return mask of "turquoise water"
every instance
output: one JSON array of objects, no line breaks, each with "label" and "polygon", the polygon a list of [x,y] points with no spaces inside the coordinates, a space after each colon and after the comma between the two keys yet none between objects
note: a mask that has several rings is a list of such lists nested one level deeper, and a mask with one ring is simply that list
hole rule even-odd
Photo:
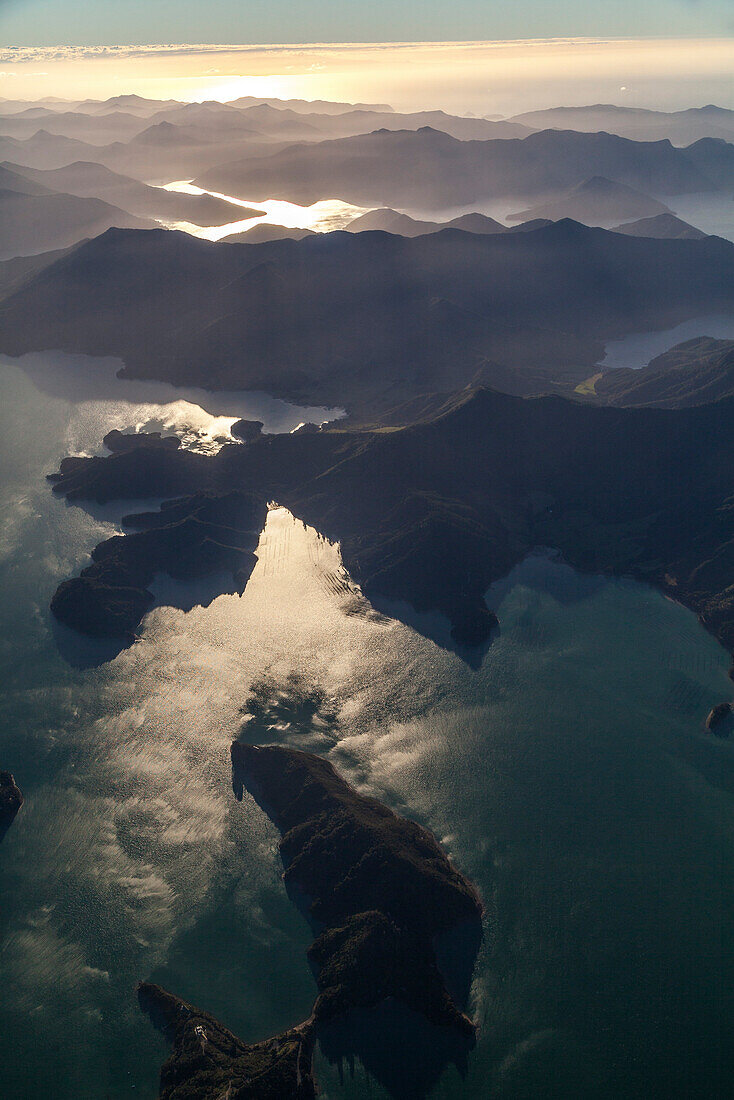
[{"label": "turquoise water", "polygon": [[[689,612],[636,583],[579,576],[552,557],[531,557],[490,593],[503,628],[477,671],[408,626],[372,611],[341,571],[338,550],[280,508],[271,512],[258,549],[259,562],[243,597],[221,596],[205,610],[154,609],[137,644],[100,668],[77,668],[62,657],[48,612],[49,595],[117,523],[112,513],[96,518],[51,496],[43,479],[70,447],[93,449],[107,412],[62,400],[7,362],[0,369],[0,431],[3,520],[0,541],[3,695],[0,717],[0,766],[13,770],[27,801],[2,844],[0,1054],[6,1095],[34,1098],[154,1097],[166,1045],[136,1008],[135,981],[150,977],[213,1013],[245,1039],[258,1039],[308,1015],[316,992],[305,954],[310,931],[282,887],[275,831],[251,799],[232,798],[228,751],[253,685],[270,705],[247,733],[326,753],[351,781],[430,827],[482,892],[488,914],[469,999],[480,1029],[476,1048],[463,1058],[399,1010],[361,1020],[350,1040],[356,1057],[337,1063],[334,1044],[316,1054],[323,1097],[420,1096],[399,1080],[400,1063],[436,1097],[726,1097],[734,1064],[729,1034],[734,997],[734,747],[703,732],[708,707],[729,696],[728,657]],[[392,1068],[369,1045],[375,1030],[382,1049],[396,1052]]]}]

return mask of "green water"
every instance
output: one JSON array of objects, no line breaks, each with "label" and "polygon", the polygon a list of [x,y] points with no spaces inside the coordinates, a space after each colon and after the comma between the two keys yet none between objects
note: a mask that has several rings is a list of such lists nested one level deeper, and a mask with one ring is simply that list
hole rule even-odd
[{"label": "green water", "polygon": [[728,657],[685,610],[633,582],[583,578],[547,556],[530,558],[490,594],[503,627],[478,671],[397,620],[377,615],[344,583],[337,550],[281,510],[271,511],[245,597],[225,596],[190,612],[161,607],[148,617],[141,641],[108,664],[86,669],[68,663],[69,638],[54,633],[47,608],[56,583],[79,567],[95,542],[116,528],[112,512],[96,518],[51,496],[43,479],[70,447],[93,448],[107,413],[61,400],[7,363],[0,367],[2,700],[0,766],[13,770],[27,801],[2,843],[0,1055],[5,1096],[67,1100],[154,1096],[166,1046],[135,1005],[135,981],[150,977],[213,1013],[245,1039],[258,1039],[307,1016],[316,992],[305,956],[310,931],[282,888],[275,830],[248,796],[238,804],[231,793],[228,751],[253,684],[271,705],[247,732],[325,753],[352,782],[430,827],[481,891],[486,907],[485,933],[474,971],[469,1006],[480,1027],[477,1045],[457,1068],[438,1036],[414,1050],[403,1010],[359,1022],[353,1041],[380,1081],[356,1057],[332,1064],[333,1049],[316,1052],[323,1097],[386,1098],[397,1077],[369,1057],[369,1029],[384,1026],[383,1049],[423,1071],[431,1097],[728,1097],[734,1068],[730,1023],[734,1006],[734,747],[703,732],[708,707],[729,696]]}]

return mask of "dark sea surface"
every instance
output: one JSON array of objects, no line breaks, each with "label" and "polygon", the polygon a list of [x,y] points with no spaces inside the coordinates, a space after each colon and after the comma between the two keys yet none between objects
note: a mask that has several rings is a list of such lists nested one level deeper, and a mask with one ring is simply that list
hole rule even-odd
[{"label": "dark sea surface", "polygon": [[[90,514],[53,496],[44,478],[66,453],[97,450],[105,430],[160,421],[209,441],[219,431],[197,413],[134,407],[116,396],[66,401],[48,379],[74,364],[50,356],[28,373],[11,360],[0,360],[0,565],[1,767],[13,770],[27,800],[1,844],[0,969],[0,1057],[3,1095],[54,1100],[154,1097],[166,1045],[137,1007],[134,983],[148,977],[214,1014],[246,1040],[260,1039],[308,1016],[317,990],[305,954],[312,934],[283,888],[276,831],[250,797],[234,801],[228,746],[241,729],[253,688],[261,704],[244,735],[322,752],[356,785],[431,828],[484,896],[486,919],[468,1004],[480,1027],[476,1048],[468,1053],[397,1006],[366,1014],[316,1052],[323,1098],[434,1098],[728,1097],[734,1072],[734,745],[704,732],[708,708],[731,696],[728,656],[687,611],[638,583],[578,575],[550,554],[532,556],[489,593],[502,627],[478,670],[403,622],[372,610],[342,571],[338,550],[281,508],[271,511],[258,548],[259,561],[243,597],[223,595],[203,609],[156,608],[147,618],[141,640],[109,663],[92,664],[98,652],[52,624],[47,605],[58,582],[83,566],[94,543],[114,532],[129,502]],[[296,409],[276,425],[286,431],[305,416]],[[422,629],[440,636],[440,625],[405,614]],[[161,597],[185,595],[161,579]]]}]

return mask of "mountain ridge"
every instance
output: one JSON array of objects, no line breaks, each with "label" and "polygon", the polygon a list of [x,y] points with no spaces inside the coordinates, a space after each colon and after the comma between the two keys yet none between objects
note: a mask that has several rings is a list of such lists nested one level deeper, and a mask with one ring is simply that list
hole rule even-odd
[{"label": "mountain ridge", "polygon": [[345,567],[371,600],[405,601],[420,612],[434,610],[448,617],[455,642],[464,653],[489,642],[498,621],[485,602],[486,590],[536,547],[553,547],[580,571],[629,576],[650,583],[693,610],[730,653],[734,652],[734,474],[734,439],[729,431],[734,397],[685,409],[623,408],[574,401],[562,396],[518,397],[478,387],[434,418],[395,431],[338,430],[262,438],[244,447],[226,446],[213,458],[148,450],[135,464],[129,455],[75,460],[57,481],[54,490],[72,499],[105,501],[123,495],[165,496],[180,462],[190,492],[205,489],[215,492],[240,484],[282,504],[329,539],[340,542]]},{"label": "mountain ridge", "polygon": [[[199,186],[252,200],[276,198],[307,204],[327,195],[367,207],[371,205],[439,209],[499,198],[540,197],[570,189],[597,175],[657,195],[716,191],[723,181],[713,182],[698,161],[705,151],[694,145],[686,149],[675,148],[669,141],[639,142],[609,134],[554,130],[537,131],[523,138],[460,141],[428,126],[414,131],[377,130],[372,133],[289,146],[270,156],[221,164],[197,178]],[[726,163],[726,181],[734,180],[734,165]]]},{"label": "mountain ridge", "polygon": [[163,230],[142,232],[112,230],[68,253],[0,301],[0,350],[13,355],[50,348],[123,358],[126,375],[219,388],[256,389],[316,404],[345,404],[355,410],[387,399],[393,405],[422,393],[461,390],[484,364],[495,363],[514,378],[519,392],[536,392],[588,377],[607,339],[651,328],[669,328],[691,317],[734,309],[734,245],[721,239],[667,240],[628,237],[564,220],[532,231],[479,235],[452,229],[409,239],[378,232],[316,234],[300,241],[282,240],[256,244],[217,244]]}]

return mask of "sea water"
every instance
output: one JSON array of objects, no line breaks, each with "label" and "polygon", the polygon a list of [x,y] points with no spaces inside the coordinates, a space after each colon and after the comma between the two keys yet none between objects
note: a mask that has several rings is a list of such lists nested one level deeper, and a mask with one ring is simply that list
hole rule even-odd
[{"label": "sea water", "polygon": [[667,352],[679,344],[704,337],[720,340],[734,340],[734,316],[714,315],[685,321],[667,330],[633,333],[607,343],[604,356],[598,363],[598,367],[640,369],[646,367],[651,360]]},{"label": "sea water", "polygon": [[[54,497],[44,479],[71,447],[90,450],[121,417],[64,398],[7,359],[0,368],[0,541],[2,708],[0,712],[0,767],[12,770],[27,800],[1,844],[0,1049],[5,1095],[72,1100],[154,1096],[167,1045],[136,1006],[135,983],[150,978],[216,1016],[242,1038],[253,1042],[306,1018],[317,993],[305,953],[313,935],[282,885],[277,832],[247,793],[240,804],[232,796],[228,746],[236,735],[324,753],[353,784],[430,828],[483,896],[486,920],[467,1007],[479,1025],[476,1049],[454,1059],[450,1041],[412,1048],[404,1009],[388,1007],[376,1021],[382,1061],[369,1052],[370,1019],[360,1021],[353,1058],[317,1048],[316,1067],[323,1097],[369,1097],[654,1097],[728,1096],[734,1065],[730,1032],[734,995],[734,746],[704,732],[709,706],[730,697],[729,657],[688,611],[632,581],[580,576],[550,554],[531,556],[488,593],[502,627],[477,669],[406,624],[404,609],[372,609],[343,571],[338,549],[280,507],[270,511],[245,596],[223,595],[203,609],[154,608],[137,644],[97,667],[47,610],[56,585],[84,565],[93,546],[120,523]],[[261,705],[256,719],[246,705],[254,688]]]}]

